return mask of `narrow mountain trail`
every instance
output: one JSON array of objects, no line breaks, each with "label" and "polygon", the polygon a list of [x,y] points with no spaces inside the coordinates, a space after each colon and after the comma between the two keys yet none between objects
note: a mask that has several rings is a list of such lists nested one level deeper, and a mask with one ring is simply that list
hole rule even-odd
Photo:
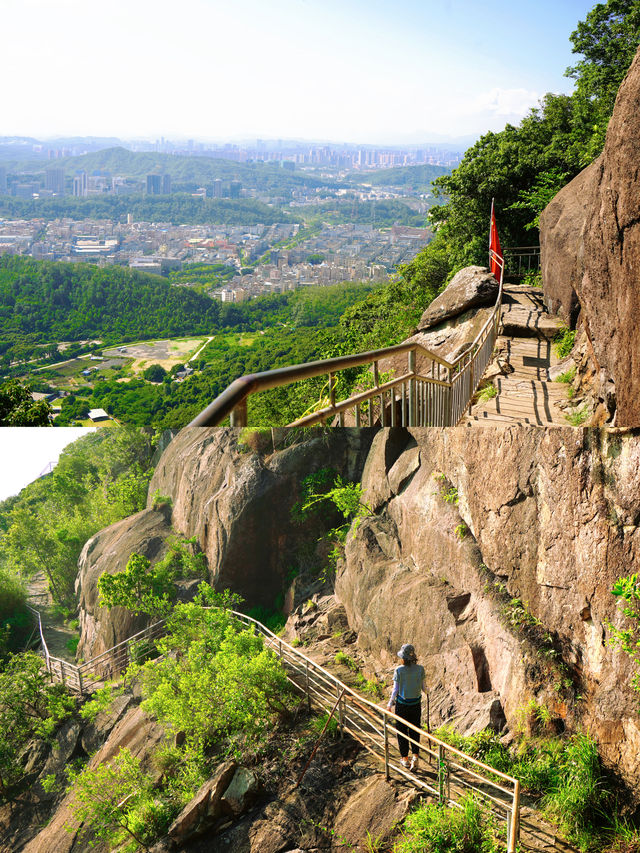
[{"label": "narrow mountain trail", "polygon": [[77,636],[77,632],[65,625],[63,616],[54,608],[53,601],[44,574],[40,573],[32,577],[27,585],[28,591],[27,603],[36,610],[40,612],[42,623],[42,628],[49,652],[52,657],[60,658],[71,663],[75,663],[75,656],[69,649],[67,645],[70,639]]},{"label": "narrow mountain trail", "polygon": [[[542,818],[529,797],[525,794],[521,799],[519,852],[524,853],[579,853],[578,849],[559,836],[554,826]],[[336,653],[344,650],[344,646],[339,639],[326,637],[318,640],[304,649],[304,653],[312,660],[355,690],[364,698],[375,703],[386,704],[387,688],[382,691],[382,697],[374,698],[360,689],[354,673],[348,666],[336,663]],[[434,757],[431,763],[425,753],[416,772],[405,771],[401,774],[398,769],[395,742],[393,737],[391,772],[391,779],[397,784],[406,786],[413,776],[437,788],[437,773]],[[457,802],[470,792],[465,786],[452,775],[449,779],[448,794]],[[381,773],[380,760],[364,750],[360,760],[366,763],[372,773]],[[498,837],[506,843],[506,827],[503,820],[497,819]],[[433,797],[427,795],[427,801],[436,801]]]},{"label": "narrow mountain trail", "polygon": [[550,380],[550,372],[559,361],[552,347],[552,341],[564,325],[558,316],[547,314],[543,304],[543,295],[540,288],[523,285],[505,284],[502,317],[502,333],[497,340],[493,359],[485,374],[485,379],[492,379],[498,394],[490,399],[479,399],[461,422],[462,427],[503,424],[524,424],[543,427],[567,426],[567,420],[557,404],[567,400],[567,385]]}]

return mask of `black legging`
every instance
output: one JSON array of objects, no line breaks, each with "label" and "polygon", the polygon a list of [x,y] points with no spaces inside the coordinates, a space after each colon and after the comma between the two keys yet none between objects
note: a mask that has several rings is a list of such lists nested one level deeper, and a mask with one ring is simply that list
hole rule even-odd
[{"label": "black legging", "polygon": [[[421,713],[421,701],[413,705],[409,705],[396,701],[395,708],[395,713],[400,717],[417,727],[420,727]],[[403,723],[397,722],[396,726],[398,730],[397,738],[400,753],[403,758],[408,756],[409,747],[408,735],[412,740],[419,741],[420,737],[417,733],[411,730]],[[418,756],[419,750],[417,743],[411,743],[411,753]]]}]

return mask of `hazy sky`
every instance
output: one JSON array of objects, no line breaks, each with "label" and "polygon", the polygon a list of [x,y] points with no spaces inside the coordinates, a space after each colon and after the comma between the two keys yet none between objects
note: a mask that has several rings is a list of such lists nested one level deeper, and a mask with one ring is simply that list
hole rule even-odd
[{"label": "hazy sky", "polygon": [[53,428],[24,427],[20,428],[0,428],[0,501],[16,494],[26,485],[39,477],[50,462],[56,463],[60,453],[65,446],[85,434],[94,430],[94,428]]},{"label": "hazy sky", "polygon": [[103,135],[180,138],[291,137],[360,142],[427,141],[441,135],[458,136],[502,128],[507,121],[517,122],[546,91],[571,92],[572,84],[562,73],[573,60],[568,37],[596,0],[268,0],[108,0],[1,0],[2,48],[0,55],[0,79],[3,85],[0,135]]}]

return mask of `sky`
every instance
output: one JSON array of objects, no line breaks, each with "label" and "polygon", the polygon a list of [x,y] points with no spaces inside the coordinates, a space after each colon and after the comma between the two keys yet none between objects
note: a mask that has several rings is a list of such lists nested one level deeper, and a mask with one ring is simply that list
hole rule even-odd
[{"label": "sky", "polygon": [[60,454],[64,447],[81,436],[95,430],[95,428],[69,428],[15,427],[15,428],[0,428],[0,501],[18,493],[22,488],[40,476],[50,463],[56,463]]},{"label": "sky", "polygon": [[570,36],[596,0],[367,0],[111,0],[2,0],[2,44],[0,72],[3,88],[0,135],[26,135],[41,138],[78,135],[215,140],[242,138],[297,138],[339,142],[399,144],[471,136],[518,122],[546,92],[571,92],[573,82],[562,75],[576,57],[571,54]]}]

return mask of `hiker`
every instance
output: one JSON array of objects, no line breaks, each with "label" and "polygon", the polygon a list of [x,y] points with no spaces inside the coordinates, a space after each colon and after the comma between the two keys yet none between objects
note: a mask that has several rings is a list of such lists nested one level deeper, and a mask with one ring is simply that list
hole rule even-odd
[{"label": "hiker", "polygon": [[[417,663],[414,645],[404,643],[397,654],[404,662],[394,670],[394,685],[387,707],[391,711],[395,701],[395,714],[412,724],[420,728],[421,712],[421,694],[424,689],[424,668]],[[419,758],[419,748],[417,743],[411,743],[412,756],[410,766],[408,757],[409,749],[408,736],[419,742],[419,736],[416,732],[410,731],[405,724],[398,722],[397,726],[398,732],[397,736],[402,765],[413,770],[417,769]]]}]

